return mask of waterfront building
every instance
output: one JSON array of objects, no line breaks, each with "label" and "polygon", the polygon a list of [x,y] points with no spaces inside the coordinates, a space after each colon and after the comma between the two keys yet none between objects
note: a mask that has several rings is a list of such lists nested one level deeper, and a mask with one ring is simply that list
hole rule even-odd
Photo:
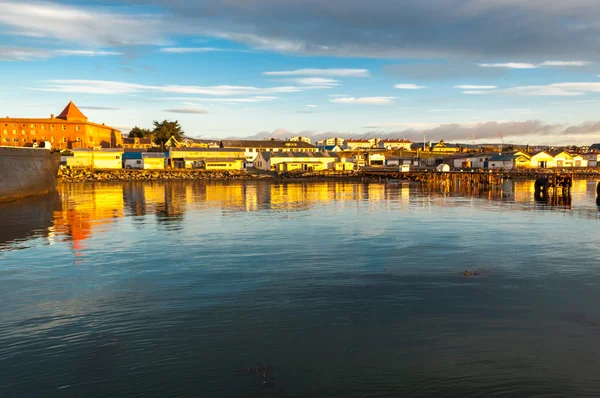
[{"label": "waterfront building", "polygon": [[296,142],[304,142],[310,144],[311,144],[311,139],[307,137],[303,136],[296,136],[290,138],[289,141]]},{"label": "waterfront building", "polygon": [[347,139],[344,144],[344,148],[348,150],[356,150],[369,149],[373,147],[373,145],[371,141],[363,139]]},{"label": "waterfront building", "polygon": [[67,166],[72,167],[88,167],[102,169],[122,169],[122,157],[124,152],[122,148],[76,148],[72,150],[73,156],[67,157]]},{"label": "waterfront building", "polygon": [[260,152],[280,152],[284,151],[303,152],[317,152],[317,147],[302,141],[284,141],[272,139],[267,140],[225,140],[221,141],[221,148],[235,148],[243,150],[246,161],[246,167],[252,167],[255,160]]},{"label": "waterfront building", "polygon": [[135,149],[139,148],[148,149],[154,147],[154,145],[151,138],[145,138],[135,137],[133,138],[126,137],[122,138],[122,144],[123,148],[130,148]]},{"label": "waterfront building", "polygon": [[379,142],[379,147],[389,150],[401,150],[410,151],[412,143],[410,140],[400,139],[384,139]]},{"label": "waterfront building", "polygon": [[487,160],[487,168],[491,170],[498,169],[511,170],[521,168],[525,168],[529,166],[530,162],[529,157],[525,155],[520,152],[513,152],[511,153],[502,153],[496,154]]},{"label": "waterfront building", "polygon": [[164,169],[165,165],[165,153],[161,152],[126,151],[123,154],[123,167],[127,169]]},{"label": "waterfront building", "polygon": [[432,152],[436,152],[451,153],[460,152],[460,146],[459,146],[455,144],[446,143],[444,140],[440,140],[438,143],[432,146]]},{"label": "waterfront building", "polygon": [[113,148],[123,145],[120,131],[115,128],[101,124],[90,122],[86,116],[79,110],[75,104],[71,101],[58,116],[50,115],[50,118],[14,118],[10,117],[0,118],[0,145],[7,146],[31,146],[45,142],[49,142],[53,148],[66,149],[103,147],[101,148]]},{"label": "waterfront building", "polygon": [[588,153],[585,153],[581,155],[585,160],[587,160],[589,168],[590,167],[597,167],[600,163],[600,153],[592,152]]},{"label": "waterfront building", "polygon": [[540,151],[531,155],[530,162],[530,167],[535,168],[552,168],[556,167],[556,162],[554,158],[551,154],[544,151]]},{"label": "waterfront building", "polygon": [[340,137],[332,137],[317,141],[317,146],[320,147],[330,146],[337,145],[341,147],[344,147],[345,139]]},{"label": "waterfront building", "polygon": [[333,153],[317,152],[285,152],[281,151],[271,152],[265,151],[259,153],[254,163],[254,167],[260,170],[271,171],[278,171],[313,170],[317,171],[320,170],[335,169],[334,163],[340,161],[340,158]]},{"label": "waterfront building", "polygon": [[201,147],[179,148],[171,147],[169,150],[169,161],[172,166],[178,168],[200,168],[208,170],[241,170],[244,168],[245,158],[243,149],[234,148],[199,148]]}]

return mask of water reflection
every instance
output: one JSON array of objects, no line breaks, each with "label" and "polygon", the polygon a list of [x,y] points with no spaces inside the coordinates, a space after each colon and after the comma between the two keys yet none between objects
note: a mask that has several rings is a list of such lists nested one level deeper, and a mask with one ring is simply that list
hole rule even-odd
[{"label": "water reflection", "polygon": [[0,218],[3,226],[0,230],[0,251],[12,248],[18,248],[20,243],[24,242],[33,237],[39,237],[46,238],[49,242],[54,234],[53,223],[53,213],[60,205],[57,195],[53,194],[30,198],[20,201],[0,204]]},{"label": "water reflection", "polygon": [[[167,230],[175,231],[180,229],[188,211],[219,211],[221,215],[230,215],[240,212],[257,212],[266,209],[284,214],[307,210],[322,203],[334,202],[342,206],[364,203],[370,210],[380,208],[397,209],[410,206],[463,206],[464,202],[451,199],[457,198],[484,199],[487,203],[496,202],[517,205],[523,210],[548,210],[555,209],[597,215],[600,200],[596,199],[596,180],[574,180],[570,196],[552,195],[536,199],[533,180],[511,180],[493,189],[439,187],[428,185],[411,185],[404,183],[381,183],[361,184],[338,181],[322,182],[290,182],[276,183],[265,181],[242,183],[192,183],[188,182],[152,183],[135,182],[122,184],[64,184],[59,186],[58,194],[0,206],[0,217],[13,228],[0,230],[0,251],[32,238],[43,237],[59,237],[72,242],[72,249],[76,252],[85,248],[85,242],[96,233],[109,230],[124,216],[142,219],[148,215],[155,215],[156,221]],[[145,222],[132,224],[138,228],[142,228]]]}]

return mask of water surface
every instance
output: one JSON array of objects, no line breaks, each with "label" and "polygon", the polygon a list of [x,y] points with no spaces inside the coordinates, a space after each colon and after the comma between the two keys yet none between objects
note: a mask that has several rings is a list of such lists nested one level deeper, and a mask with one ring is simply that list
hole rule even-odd
[{"label": "water surface", "polygon": [[[139,396],[258,397],[537,396],[600,396],[600,339],[600,222],[594,181],[576,180],[571,198],[535,202],[532,181],[508,181],[501,190],[468,194],[442,191],[401,184],[307,183],[252,182],[229,184],[178,183],[62,184],[57,195],[0,206],[0,397],[130,397]],[[258,363],[274,366],[268,378],[277,382],[273,388],[261,388],[261,376],[236,372]],[[475,270],[482,275],[465,277],[460,272]]]}]

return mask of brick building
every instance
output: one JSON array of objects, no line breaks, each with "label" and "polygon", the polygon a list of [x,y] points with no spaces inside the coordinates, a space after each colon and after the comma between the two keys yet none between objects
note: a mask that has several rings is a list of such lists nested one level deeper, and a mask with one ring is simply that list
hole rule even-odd
[{"label": "brick building", "polygon": [[105,125],[89,122],[87,117],[79,110],[72,100],[58,116],[51,115],[50,118],[14,118],[8,117],[0,118],[0,146],[29,146],[43,142],[50,142],[52,147],[61,149],[90,148],[96,147],[111,148],[122,146],[121,134],[119,130]]}]

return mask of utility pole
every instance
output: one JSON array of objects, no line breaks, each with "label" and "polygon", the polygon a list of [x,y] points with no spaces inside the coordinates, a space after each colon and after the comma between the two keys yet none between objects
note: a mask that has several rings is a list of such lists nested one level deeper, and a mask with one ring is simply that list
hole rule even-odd
[{"label": "utility pole", "polygon": [[500,132],[496,133],[499,135],[501,139],[500,152],[501,154],[503,149],[504,143],[504,142],[502,134]]}]

